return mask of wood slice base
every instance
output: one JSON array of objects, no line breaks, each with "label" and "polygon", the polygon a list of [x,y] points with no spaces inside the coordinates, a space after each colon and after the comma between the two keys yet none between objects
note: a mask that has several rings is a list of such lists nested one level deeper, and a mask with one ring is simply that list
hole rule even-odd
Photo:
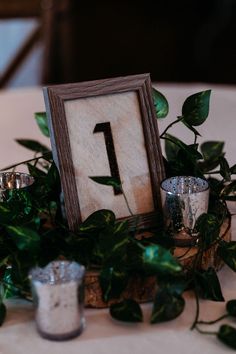
[{"label": "wood slice base", "polygon": [[[174,251],[174,255],[179,261],[185,269],[191,268],[197,254],[198,249],[195,245],[191,247],[176,247]],[[218,245],[216,244],[206,250],[203,254],[202,260],[201,269],[207,269],[210,267],[214,268],[217,271],[221,269],[224,263],[221,259],[217,254]],[[221,227],[220,237],[227,242],[231,240],[231,219],[226,219]]]},{"label": "wood slice base", "polygon": [[[102,298],[102,291],[99,282],[99,271],[88,271],[85,278],[85,307],[104,308],[114,303],[126,298],[131,298],[141,303],[152,301],[155,295],[158,286],[155,276],[144,278],[139,277],[138,275],[130,280],[126,289],[123,293],[120,299],[115,300],[105,303]],[[194,261],[198,251],[197,246],[180,247],[178,245],[174,250],[174,255],[186,269],[190,269]],[[223,262],[217,255],[217,245],[214,245],[203,253],[201,269],[205,269],[212,267],[218,271],[223,266]],[[231,234],[230,219],[226,219],[221,228],[221,236],[224,241],[231,241]],[[185,237],[189,237],[187,234]]]}]

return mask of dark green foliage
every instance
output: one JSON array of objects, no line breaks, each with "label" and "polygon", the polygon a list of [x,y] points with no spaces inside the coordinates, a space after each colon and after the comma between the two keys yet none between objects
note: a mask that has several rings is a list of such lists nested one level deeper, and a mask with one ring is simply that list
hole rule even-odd
[{"label": "dark green foliage", "polygon": [[221,194],[222,199],[226,201],[236,201],[236,193],[235,195],[236,189],[236,180],[231,181],[233,182],[228,183],[224,186],[222,187]]},{"label": "dark green foliage", "polygon": [[142,322],[143,318],[142,311],[140,306],[137,302],[132,299],[127,299],[119,303],[111,305],[110,309],[110,313],[113,318],[120,321],[131,322]]},{"label": "dark green foliage", "polygon": [[218,247],[218,254],[229,267],[235,272],[236,272],[236,241],[227,242],[223,241],[221,241]]},{"label": "dark green foliage", "polygon": [[203,158],[201,154],[198,150],[198,144],[187,145],[177,138],[169,134],[165,134],[164,138],[165,140],[165,150],[167,158],[169,163],[168,167],[172,176],[183,175],[191,175],[200,177],[204,177],[202,171],[197,162]]},{"label": "dark green foliage", "polygon": [[228,316],[235,317],[236,317],[236,300],[231,300],[226,303],[226,307],[227,313],[230,315]]},{"label": "dark green foliage", "polygon": [[196,271],[195,276],[195,282],[197,286],[198,293],[202,298],[214,301],[224,301],[224,297],[223,297],[219,280],[217,275],[214,269],[210,268],[207,270]]},{"label": "dark green foliage", "polygon": [[111,267],[103,268],[100,273],[100,283],[103,295],[103,298],[105,302],[109,301],[110,299],[119,298],[122,292],[126,287],[128,282],[128,274],[124,270],[120,269],[116,266],[117,267]]},{"label": "dark green foliage", "polygon": [[44,154],[50,151],[48,148],[37,141],[30,139],[16,139],[16,142],[21,145],[30,150]]},{"label": "dark green foliage", "polygon": [[231,175],[232,174],[236,174],[236,164],[234,165],[230,168]]},{"label": "dark green foliage", "polygon": [[220,231],[220,226],[219,220],[217,216],[213,214],[206,214],[207,213],[200,215],[200,216],[196,222],[195,228],[200,234],[200,241],[202,245],[203,248],[205,249],[209,248],[214,241],[218,238]]},{"label": "dark green foliage", "polygon": [[40,238],[39,234],[35,231],[29,228],[21,226],[7,226],[6,229],[10,237],[16,245],[18,249],[23,251],[25,250],[29,252],[33,253],[37,252],[39,247],[40,247]]},{"label": "dark green foliage", "polygon": [[188,282],[186,277],[182,272],[181,274],[169,275],[164,274],[158,275],[157,279],[158,283],[158,290],[155,297],[153,307],[152,313],[150,321],[151,323],[155,323],[167,321],[171,320],[179,316],[183,312],[185,305],[185,301],[182,295],[188,286]]},{"label": "dark green foliage", "polygon": [[220,158],[224,156],[223,150],[224,146],[224,142],[214,141],[208,141],[203,143],[200,147],[202,155],[204,160],[199,163],[199,165],[204,173],[211,171],[217,167],[220,163]]},{"label": "dark green foliage", "polygon": [[225,324],[221,326],[217,334],[218,339],[229,347],[233,349],[236,349],[236,329],[233,327]]},{"label": "dark green foliage", "polygon": [[182,267],[172,255],[169,250],[168,250],[164,248],[159,245],[151,245],[146,247],[143,251],[142,260],[143,266],[147,273],[151,273],[158,274],[162,273],[169,274],[173,274],[180,273],[182,269]]},{"label": "dark green foliage", "polygon": [[0,302],[0,326],[2,325],[5,319],[6,315],[6,305],[5,307],[4,303]]},{"label": "dark green foliage", "polygon": [[110,225],[114,225],[115,221],[116,220],[115,215],[112,211],[103,209],[105,210],[100,210],[95,212],[88,217],[80,226],[80,232],[86,232],[94,230],[103,229],[107,226]]},{"label": "dark green foliage", "polygon": [[167,288],[162,288],[157,291],[157,293],[154,302],[153,309],[150,322],[153,324],[155,323],[167,321],[172,320],[179,316],[183,311],[185,306],[185,302],[184,298],[180,295],[179,294],[170,292]]},{"label": "dark green foliage", "polygon": [[169,106],[167,101],[163,94],[158,91],[157,91],[154,87],[152,92],[153,94],[153,99],[156,112],[156,115],[158,119],[161,118],[165,118],[168,114],[169,110]]},{"label": "dark green foliage", "polygon": [[40,129],[44,136],[48,137],[50,136],[49,132],[49,128],[48,128],[46,112],[38,112],[36,113],[35,114],[35,119]]},{"label": "dark green foliage", "polygon": [[90,177],[90,179],[99,184],[105,185],[108,186],[112,186],[116,188],[121,189],[121,187],[120,183],[116,178],[108,176],[93,176],[95,177]]},{"label": "dark green foliage", "polygon": [[184,117],[184,121],[191,126],[198,126],[202,124],[207,118],[209,113],[209,103],[211,91],[207,89],[207,91],[200,92],[192,95],[187,98],[184,103],[182,109],[182,116]]},{"label": "dark green foliage", "polygon": [[229,165],[226,159],[222,156],[219,158],[220,164],[220,173],[222,177],[223,177],[226,182],[227,180],[227,182],[231,180],[231,174]]}]

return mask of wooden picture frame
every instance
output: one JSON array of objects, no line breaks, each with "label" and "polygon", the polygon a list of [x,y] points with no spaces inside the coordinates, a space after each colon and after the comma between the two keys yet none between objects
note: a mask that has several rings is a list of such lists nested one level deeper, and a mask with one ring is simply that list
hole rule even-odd
[{"label": "wooden picture frame", "polygon": [[[49,86],[44,88],[44,95],[50,130],[53,155],[60,173],[64,197],[66,214],[70,229],[74,231],[78,230],[80,223],[85,220],[88,215],[99,209],[110,209],[114,211],[118,219],[129,219],[132,224],[135,215],[139,215],[138,228],[145,228],[154,227],[157,222],[157,214],[161,211],[160,190],[160,183],[164,176],[164,170],[157,121],[153,103],[151,82],[149,74],[136,75],[78,83]],[[96,183],[88,177],[93,176],[118,175],[122,181],[122,185],[134,215],[130,216],[123,195],[119,195],[111,186],[104,186]]]}]

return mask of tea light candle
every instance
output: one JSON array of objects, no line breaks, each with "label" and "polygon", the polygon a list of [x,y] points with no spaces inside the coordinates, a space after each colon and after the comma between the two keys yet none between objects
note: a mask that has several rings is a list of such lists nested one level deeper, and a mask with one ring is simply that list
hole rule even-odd
[{"label": "tea light candle", "polygon": [[26,188],[30,186],[34,183],[34,178],[30,175],[25,173],[17,172],[4,172],[0,173],[0,201],[3,201],[7,200],[8,196],[8,191],[18,190],[24,188]]},{"label": "tea light candle", "polygon": [[53,340],[64,340],[72,338],[78,335],[82,332],[85,323],[83,311],[84,304],[83,295],[83,282],[85,267],[75,262],[61,261],[56,261],[50,263],[46,268],[36,268],[31,271],[30,276],[32,285],[33,295],[37,307],[36,310],[36,322],[38,331],[42,337]]},{"label": "tea light candle", "polygon": [[186,231],[189,235],[193,235],[195,231],[195,223],[200,215],[207,212],[208,208],[209,192],[209,186],[207,181],[198,177],[186,176],[176,176],[163,180],[161,184],[161,194],[164,217],[166,227],[170,234],[174,235],[182,230]]}]

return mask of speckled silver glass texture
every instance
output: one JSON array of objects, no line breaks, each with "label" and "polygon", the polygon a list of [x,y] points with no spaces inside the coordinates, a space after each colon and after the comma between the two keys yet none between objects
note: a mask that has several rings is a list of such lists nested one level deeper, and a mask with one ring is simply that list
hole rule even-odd
[{"label": "speckled silver glass texture", "polygon": [[195,234],[195,225],[196,221],[201,214],[206,213],[208,209],[209,193],[209,186],[207,181],[198,177],[186,176],[176,176],[163,180],[161,184],[161,196],[165,225],[169,233],[174,235],[184,229],[188,234],[193,235]]},{"label": "speckled silver glass texture", "polygon": [[84,281],[85,267],[75,262],[63,261],[55,261],[50,263],[44,268],[37,267],[31,270],[29,276],[31,283],[34,302],[36,306],[36,323],[37,329],[41,336],[48,339],[60,341],[63,340],[67,340],[77,336],[82,332],[85,324],[84,313]]},{"label": "speckled silver glass texture", "polygon": [[28,174],[19,172],[1,172],[0,175],[0,202],[5,201],[8,199],[8,192],[16,190],[15,191],[19,190],[23,188],[27,188],[33,184],[34,182],[34,178]]}]

